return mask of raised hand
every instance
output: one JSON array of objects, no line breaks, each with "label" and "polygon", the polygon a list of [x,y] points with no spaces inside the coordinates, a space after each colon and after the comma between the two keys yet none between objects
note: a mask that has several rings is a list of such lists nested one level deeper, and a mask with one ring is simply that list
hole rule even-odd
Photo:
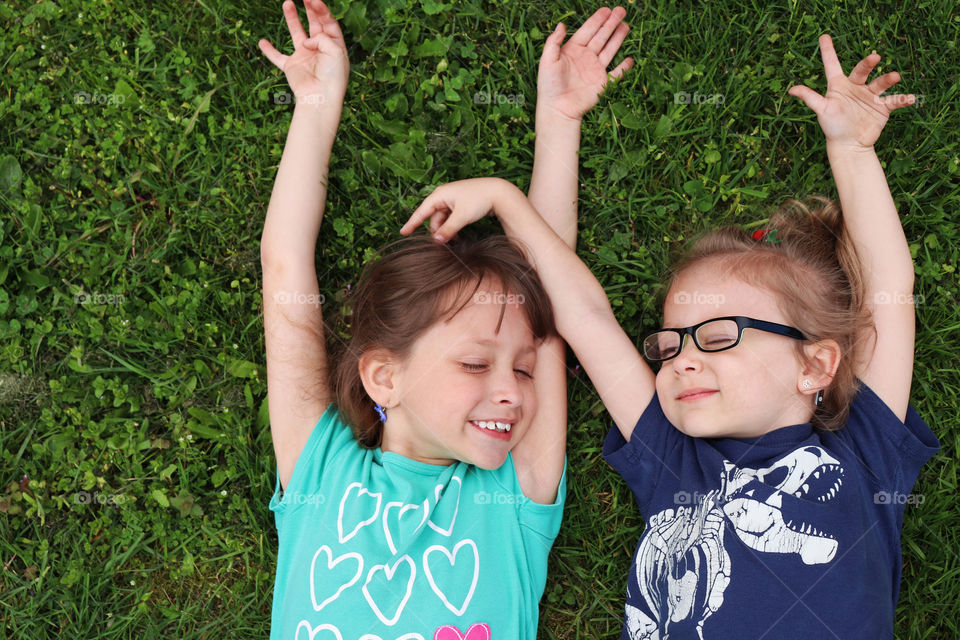
[{"label": "raised hand", "polygon": [[605,8],[598,9],[575,33],[564,45],[565,27],[561,22],[546,41],[539,66],[538,77],[538,107],[553,110],[569,118],[578,120],[595,105],[609,78],[617,79],[633,66],[633,59],[628,57],[608,73],[606,69],[619,49],[629,30],[628,24],[622,21],[627,12],[621,7]]},{"label": "raised hand", "polygon": [[881,59],[879,54],[873,53],[864,58],[854,67],[849,76],[845,76],[829,35],[825,34],[820,37],[819,42],[827,83],[826,94],[822,96],[812,89],[803,85],[790,87],[789,94],[799,98],[817,114],[819,123],[829,142],[859,147],[871,148],[879,136],[892,111],[915,103],[915,98],[912,94],[880,95],[900,80],[900,74],[894,71],[881,75],[866,85],[867,79]]},{"label": "raised hand", "polygon": [[290,87],[299,101],[309,99],[321,103],[328,101],[338,105],[342,103],[349,73],[349,62],[343,36],[339,26],[326,5],[320,0],[305,0],[305,4],[309,27],[309,37],[304,30],[293,1],[285,0],[282,7],[294,48],[294,53],[290,55],[281,54],[267,39],[260,39],[258,45],[263,54],[276,66],[284,72]]}]

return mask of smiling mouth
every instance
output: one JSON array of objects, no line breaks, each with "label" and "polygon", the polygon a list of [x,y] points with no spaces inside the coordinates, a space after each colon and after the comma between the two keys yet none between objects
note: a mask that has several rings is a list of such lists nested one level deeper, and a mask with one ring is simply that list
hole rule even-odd
[{"label": "smiling mouth", "polygon": [[512,424],[507,422],[487,421],[470,421],[470,424],[482,432],[486,435],[499,439],[505,440],[509,440],[511,436]]},{"label": "smiling mouth", "polygon": [[676,400],[683,401],[692,401],[709,397],[719,392],[715,390],[700,390],[695,392],[691,393],[686,392],[678,396]]}]

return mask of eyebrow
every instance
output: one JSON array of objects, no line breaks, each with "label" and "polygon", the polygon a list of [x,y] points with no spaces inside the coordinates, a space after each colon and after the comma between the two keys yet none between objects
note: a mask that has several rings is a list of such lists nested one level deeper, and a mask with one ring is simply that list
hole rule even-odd
[{"label": "eyebrow", "polygon": [[[490,347],[497,346],[497,341],[487,338],[481,338],[462,343],[462,345],[471,345],[486,346]],[[531,346],[529,347],[525,347],[520,350],[520,353],[531,352],[536,352],[536,348]]]}]

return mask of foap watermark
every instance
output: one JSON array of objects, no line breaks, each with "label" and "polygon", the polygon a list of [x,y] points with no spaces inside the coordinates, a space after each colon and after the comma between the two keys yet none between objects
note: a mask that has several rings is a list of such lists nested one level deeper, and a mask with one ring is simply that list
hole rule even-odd
[{"label": "foap watermark", "polygon": [[498,491],[493,492],[479,491],[474,494],[474,503],[478,505],[513,505],[522,503],[526,498],[521,494],[514,494]]},{"label": "foap watermark", "polygon": [[697,291],[690,292],[685,290],[674,293],[673,300],[673,304],[690,304],[711,305],[718,307],[725,302],[725,296],[722,294],[704,293]]},{"label": "foap watermark", "polygon": [[673,494],[673,503],[680,506],[689,505],[697,505],[709,499],[713,499],[717,492],[707,493],[678,491]]},{"label": "foap watermark", "polygon": [[473,295],[473,302],[476,304],[494,304],[503,305],[518,304],[516,305],[524,304],[525,298],[523,294],[496,292],[479,291]]},{"label": "foap watermark", "polygon": [[124,494],[109,494],[97,492],[80,491],[73,494],[73,503],[78,504],[115,505],[119,505],[134,500],[134,497]]},{"label": "foap watermark", "polygon": [[893,492],[881,491],[875,493],[873,497],[874,504],[879,505],[902,505],[906,504],[915,505],[923,504],[925,498],[924,494],[905,494],[898,492]]},{"label": "foap watermark", "polygon": [[879,104],[891,105],[897,107],[913,105],[916,106],[922,106],[925,101],[925,94],[893,94],[889,95],[883,94],[874,97],[874,101]]},{"label": "foap watermark", "polygon": [[905,304],[920,305],[924,304],[924,296],[921,294],[913,294],[900,291],[877,291],[872,298],[875,305],[900,304]]},{"label": "foap watermark", "polygon": [[493,93],[485,91],[480,91],[473,94],[473,101],[475,104],[518,105],[522,105],[526,102],[524,94],[505,94],[494,91]]},{"label": "foap watermark", "polygon": [[125,302],[125,296],[121,294],[105,294],[97,292],[91,293],[82,293],[74,294],[74,298],[75,304],[83,305],[90,304],[100,305],[107,304],[117,306]]},{"label": "foap watermark", "polygon": [[325,503],[325,497],[322,493],[306,494],[294,492],[294,493],[285,492],[282,499],[289,504],[298,505],[312,505],[317,506]]},{"label": "foap watermark", "polygon": [[92,93],[85,91],[79,91],[74,94],[73,98],[75,104],[88,104],[107,105],[116,106],[125,103],[126,96],[122,94],[112,93],[105,94],[97,92]]},{"label": "foap watermark", "polygon": [[674,104],[697,105],[721,105],[725,104],[725,94],[707,94],[696,91],[692,94],[685,91],[673,93],[674,97]]},{"label": "foap watermark", "polygon": [[315,104],[317,105],[325,103],[325,96],[318,94],[314,95],[298,96],[294,94],[286,92],[278,92],[273,94],[273,103],[286,105],[289,104],[296,104],[300,103],[305,104]]},{"label": "foap watermark", "polygon": [[325,295],[317,293],[303,293],[296,291],[278,291],[273,295],[274,301],[278,304],[303,304],[312,305],[318,308],[325,303]]}]

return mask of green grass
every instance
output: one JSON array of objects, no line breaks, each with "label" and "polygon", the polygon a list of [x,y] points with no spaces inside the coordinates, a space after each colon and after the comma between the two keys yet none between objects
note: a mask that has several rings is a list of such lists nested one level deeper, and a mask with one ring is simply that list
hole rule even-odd
[{"label": "green grass", "polygon": [[[184,2],[128,3],[68,0],[0,4],[0,204],[0,565],[0,625],[8,638],[266,637],[277,539],[268,504],[275,464],[267,424],[258,240],[292,108],[275,100],[287,84],[255,48],[260,36],[287,43],[278,3]],[[585,119],[583,127],[579,252],[606,286],[620,320],[633,337],[659,321],[655,293],[669,255],[703,225],[759,223],[786,196],[833,192],[821,134],[811,113],[784,92],[797,80],[825,89],[815,38],[830,31],[845,69],[874,48],[884,56],[882,68],[902,71],[902,90],[923,95],[923,106],[896,112],[878,145],[917,265],[917,353],[912,401],[942,441],[943,449],[923,470],[915,492],[925,499],[907,510],[903,533],[904,570],[895,630],[900,638],[956,638],[960,633],[960,536],[957,532],[958,356],[957,210],[960,206],[956,58],[960,17],[951,1],[884,3],[872,10],[848,3],[789,3],[777,9],[748,0],[719,3],[627,3],[631,32],[623,48],[638,64]],[[527,187],[532,160],[536,71],[542,40],[560,18],[571,32],[596,7],[580,3],[371,0],[333,5],[351,44],[352,76],[331,170],[329,199],[317,259],[321,291],[333,300],[355,279],[365,258],[387,241],[431,186],[461,178],[495,174]],[[609,420],[584,374],[570,380],[569,499],[541,609],[542,638],[606,638],[619,634],[627,568],[642,525],[627,487],[599,456]],[[723,104],[675,105],[677,92],[723,95]],[[478,91],[514,97],[500,105],[474,102]]]}]

